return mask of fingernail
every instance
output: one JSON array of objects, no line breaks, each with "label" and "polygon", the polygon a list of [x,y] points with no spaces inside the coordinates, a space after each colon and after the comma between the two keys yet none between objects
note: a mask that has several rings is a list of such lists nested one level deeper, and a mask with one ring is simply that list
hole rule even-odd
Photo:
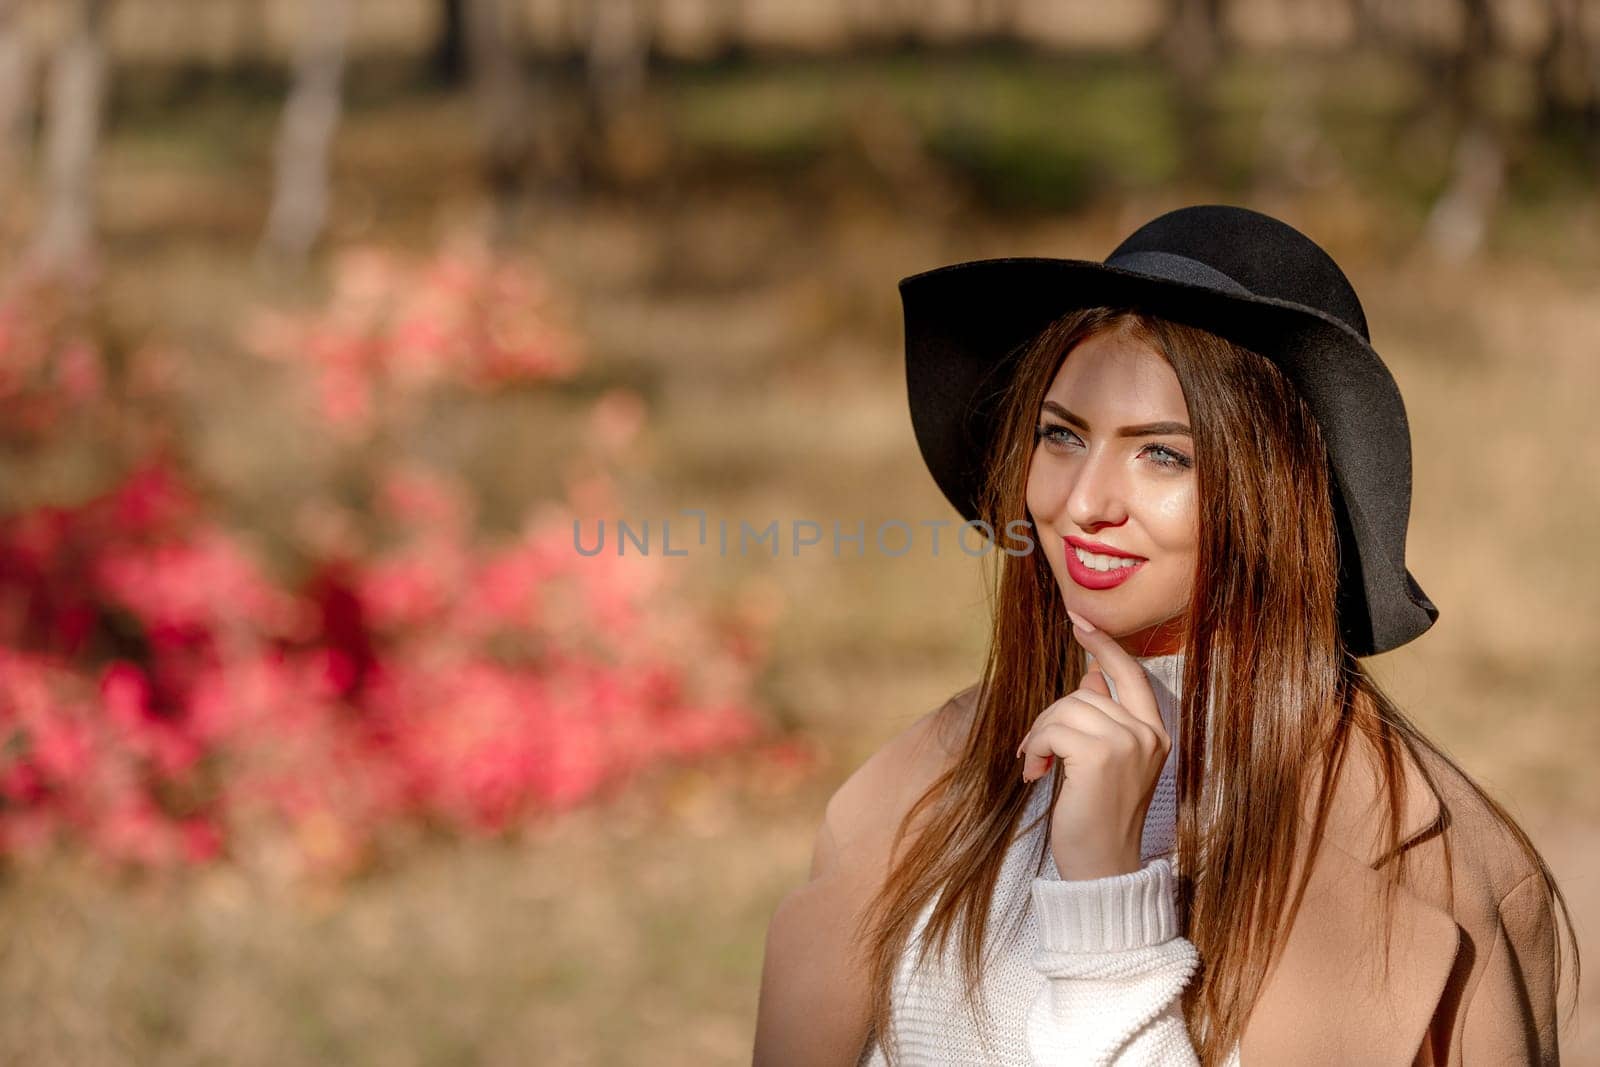
[{"label": "fingernail", "polygon": [[1069,609],[1068,614],[1074,625],[1080,630],[1087,633],[1095,632],[1095,628],[1083,618]]}]

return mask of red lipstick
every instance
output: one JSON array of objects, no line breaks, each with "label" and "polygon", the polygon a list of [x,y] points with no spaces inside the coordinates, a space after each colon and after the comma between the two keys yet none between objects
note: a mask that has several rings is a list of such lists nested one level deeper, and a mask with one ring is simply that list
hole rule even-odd
[{"label": "red lipstick", "polygon": [[1107,544],[1071,535],[1066,535],[1065,539],[1069,545],[1074,545],[1092,553],[1125,557],[1136,560],[1142,560],[1146,558],[1119,549]]},{"label": "red lipstick", "polygon": [[[1072,536],[1066,536],[1065,558],[1069,576],[1080,586],[1094,590],[1111,589],[1121,584],[1138,571],[1147,560],[1102,543]],[[1106,571],[1095,570],[1087,566],[1077,557],[1075,547],[1092,553],[1124,557],[1129,565]]]}]

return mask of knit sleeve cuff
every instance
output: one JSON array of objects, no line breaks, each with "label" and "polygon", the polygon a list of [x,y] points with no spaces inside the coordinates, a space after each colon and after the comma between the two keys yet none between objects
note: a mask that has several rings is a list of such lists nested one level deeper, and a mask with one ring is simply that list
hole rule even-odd
[{"label": "knit sleeve cuff", "polygon": [[1072,953],[1120,951],[1157,945],[1178,935],[1173,873],[1168,857],[1149,860],[1139,871],[1095,879],[1064,880],[1035,877],[1031,893],[1038,921],[1039,947],[1045,950]]}]

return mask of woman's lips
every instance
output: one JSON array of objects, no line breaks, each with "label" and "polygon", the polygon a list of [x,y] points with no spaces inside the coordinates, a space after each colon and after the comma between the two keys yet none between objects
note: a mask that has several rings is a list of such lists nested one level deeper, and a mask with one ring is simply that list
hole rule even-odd
[{"label": "woman's lips", "polygon": [[1078,558],[1075,546],[1064,540],[1066,563],[1070,577],[1082,587],[1094,590],[1101,590],[1113,588],[1123,583],[1148,561],[1142,559],[1130,560],[1129,565],[1106,571],[1095,570],[1087,566]]}]

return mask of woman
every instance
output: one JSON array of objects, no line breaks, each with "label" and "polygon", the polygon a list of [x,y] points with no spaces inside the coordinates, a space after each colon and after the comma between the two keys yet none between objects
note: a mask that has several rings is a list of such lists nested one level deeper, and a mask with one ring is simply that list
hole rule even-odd
[{"label": "woman", "polygon": [[1268,215],[1213,204],[1171,211],[1140,228],[1103,262],[1011,258],[959,264],[902,281],[914,431],[936,482],[966,518],[1007,534],[999,553],[991,647],[982,679],[921,719],[862,765],[828,802],[808,882],[782,901],[769,928],[756,1037],[756,1063],[1483,1064],[1558,1062],[1555,998],[1562,968],[1553,903],[1566,904],[1545,863],[1517,823],[1381,692],[1358,660],[1417,638],[1439,614],[1403,562],[1411,486],[1409,432],[1397,387],[1370,344],[1362,308],[1343,273],[1311,239]]}]

